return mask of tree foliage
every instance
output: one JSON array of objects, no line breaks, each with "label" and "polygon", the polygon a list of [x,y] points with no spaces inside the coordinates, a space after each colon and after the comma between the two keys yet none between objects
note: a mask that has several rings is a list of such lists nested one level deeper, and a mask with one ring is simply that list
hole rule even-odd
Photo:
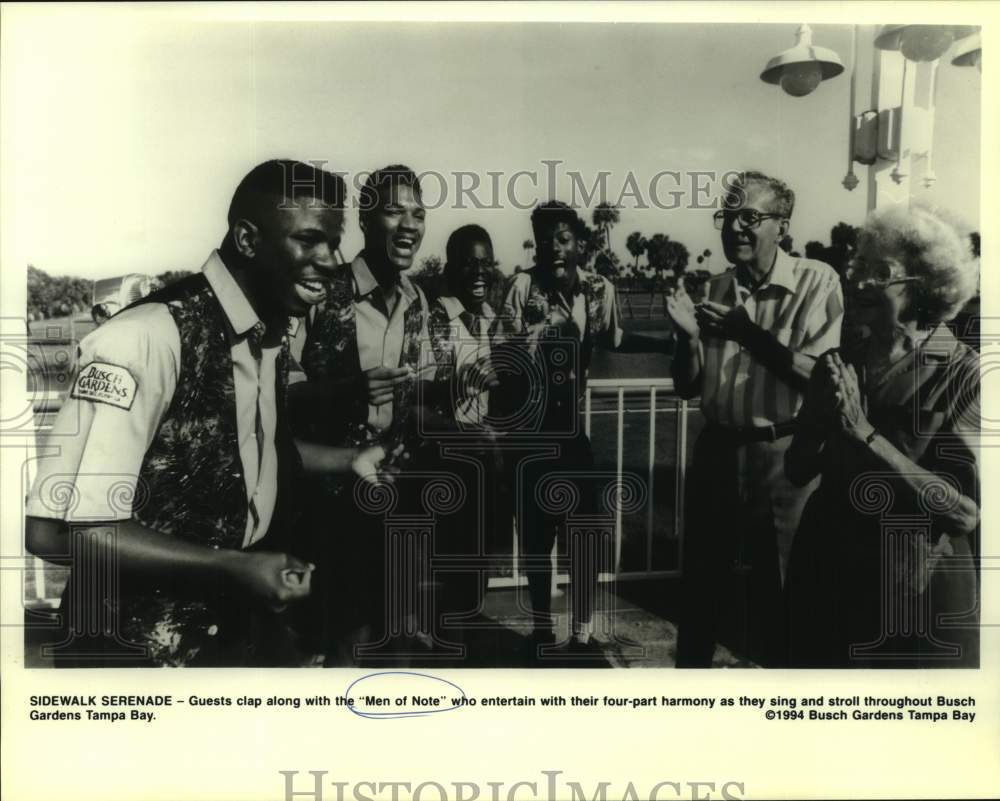
[{"label": "tree foliage", "polygon": [[[689,296],[697,302],[704,299],[706,287],[708,282],[711,277],[711,273],[707,270],[701,269],[696,269],[685,273],[682,278],[685,289]],[[704,259],[703,254],[698,259]]]},{"label": "tree foliage", "polygon": [[613,281],[621,274],[621,266],[617,254],[610,252],[601,252],[595,257],[594,268],[595,272]]},{"label": "tree foliage", "polygon": [[826,246],[815,240],[806,243],[804,256],[822,261],[830,265],[838,274],[843,275],[855,251],[857,240],[858,228],[841,221],[832,227],[830,234],[831,246]]},{"label": "tree foliage", "polygon": [[593,228],[581,222],[581,230],[578,236],[578,246],[580,250],[581,258],[581,262],[583,266],[590,266],[594,260],[598,253],[605,251],[605,232],[599,228]]},{"label": "tree foliage", "polygon": [[809,259],[823,260],[825,246],[821,241],[811,240],[805,244],[805,257]]},{"label": "tree foliage", "polygon": [[619,209],[615,206],[606,202],[601,202],[594,210],[592,216],[592,222],[596,229],[601,232],[604,248],[610,251],[610,231],[620,220],[620,214]]},{"label": "tree foliage", "polygon": [[635,259],[634,266],[634,270],[638,272],[638,261],[640,256],[646,252],[647,244],[646,238],[638,231],[634,231],[626,238],[626,247],[628,251]]},{"label": "tree foliage", "polygon": [[676,280],[687,268],[690,256],[686,246],[679,242],[672,240],[665,234],[659,233],[653,235],[647,242],[647,257],[649,265],[659,278],[663,278],[668,270]]},{"label": "tree foliage", "polygon": [[30,320],[38,320],[69,316],[89,311],[93,297],[93,282],[82,278],[63,276],[52,276],[32,265],[27,266],[27,313]]},{"label": "tree foliage", "polygon": [[162,286],[166,286],[194,273],[188,270],[168,270],[157,275],[155,278]]}]

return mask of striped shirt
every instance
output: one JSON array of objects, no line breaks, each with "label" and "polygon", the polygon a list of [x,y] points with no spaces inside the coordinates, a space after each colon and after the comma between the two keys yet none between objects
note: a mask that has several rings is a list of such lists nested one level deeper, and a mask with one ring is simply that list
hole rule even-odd
[{"label": "striped shirt", "polygon": [[[738,281],[735,267],[709,281],[708,300],[729,306],[744,305],[752,322],[775,336],[780,343],[795,352],[816,357],[839,345],[844,306],[840,280],[831,267],[819,261],[791,257],[778,249],[773,269],[763,283],[752,292]],[[703,370],[702,375],[701,408],[708,421],[728,426],[764,426],[790,421],[798,414],[803,395],[791,387],[736,342],[707,336],[701,340]]]}]

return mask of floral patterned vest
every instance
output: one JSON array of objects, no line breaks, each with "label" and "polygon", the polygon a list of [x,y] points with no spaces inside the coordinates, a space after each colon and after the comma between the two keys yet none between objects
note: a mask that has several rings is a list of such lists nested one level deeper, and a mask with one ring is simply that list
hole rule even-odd
[{"label": "floral patterned vest", "polygon": [[[583,333],[580,356],[580,366],[583,376],[577,382],[578,393],[582,394],[585,388],[586,375],[589,365],[595,340],[602,334],[604,323],[603,311],[606,301],[606,282],[598,275],[579,268],[576,292],[584,294],[586,317],[586,329]],[[527,326],[550,322],[549,317],[551,307],[558,303],[555,290],[547,288],[539,279],[536,269],[525,271],[530,275],[531,281],[523,312],[523,323]]]},{"label": "floral patterned vest", "polygon": [[[234,377],[224,314],[203,273],[184,278],[136,303],[165,303],[178,328],[182,355],[175,393],[142,463],[133,504],[133,518],[153,530],[214,548],[241,549],[249,510],[238,445]],[[117,597],[110,607],[125,642],[145,647],[145,657],[134,663],[164,666],[250,664],[260,641],[245,597],[229,597],[226,585],[193,591],[184,574],[123,580]],[[287,337],[276,364],[278,495],[265,547],[283,551],[278,535],[289,530],[301,504],[293,497],[302,465],[290,435],[284,410],[288,365]],[[85,639],[67,650],[94,648]]]},{"label": "floral patterned vest", "polygon": [[[326,300],[320,305],[310,326],[302,357],[302,367],[310,381],[326,383],[332,390],[328,408],[317,410],[316,419],[302,425],[302,421],[296,421],[296,429],[309,438],[335,445],[354,446],[377,439],[391,446],[412,435],[412,412],[416,391],[415,382],[406,382],[396,391],[393,403],[393,421],[390,430],[377,434],[368,427],[367,389],[360,364],[355,307],[355,291],[351,264],[342,264],[333,272]],[[420,336],[425,310],[423,295],[418,291],[418,299],[405,309],[403,343],[398,366],[410,366],[416,372],[420,358]]]},{"label": "floral patterned vest", "polygon": [[[177,385],[170,405],[144,457],[132,516],[148,528],[213,547],[242,548],[248,513],[245,481],[238,443],[233,367],[224,314],[205,277],[201,273],[184,279],[139,301],[165,303],[177,326],[181,345],[181,359]],[[297,472],[299,462],[285,422],[284,401],[288,372],[288,345],[286,337],[276,363],[276,407],[278,411],[276,441],[279,469],[279,492],[271,527],[280,522],[286,511],[281,509],[281,490],[289,488],[289,473]]]}]

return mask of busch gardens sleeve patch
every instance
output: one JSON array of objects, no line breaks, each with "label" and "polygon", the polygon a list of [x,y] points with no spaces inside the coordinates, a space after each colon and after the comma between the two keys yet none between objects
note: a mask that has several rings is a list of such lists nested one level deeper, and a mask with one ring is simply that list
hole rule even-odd
[{"label": "busch gardens sleeve patch", "polygon": [[128,369],[124,367],[104,362],[93,361],[81,368],[71,391],[71,397],[75,399],[87,400],[114,406],[127,410],[131,409],[137,388],[137,383]]}]

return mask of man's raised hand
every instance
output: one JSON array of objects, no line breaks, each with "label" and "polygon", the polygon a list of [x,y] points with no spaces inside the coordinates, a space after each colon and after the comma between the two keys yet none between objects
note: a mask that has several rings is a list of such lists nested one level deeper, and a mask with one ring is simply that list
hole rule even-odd
[{"label": "man's raised hand", "polygon": [[745,306],[739,305],[731,307],[706,300],[695,308],[695,316],[700,329],[705,333],[741,343],[752,324]]},{"label": "man's raised hand", "polygon": [[400,470],[399,464],[409,459],[409,455],[405,451],[405,444],[400,444],[387,456],[385,449],[380,445],[376,445],[360,450],[351,465],[352,471],[362,480],[372,484],[377,484],[382,481],[393,483],[394,477]]},{"label": "man's raised hand", "polygon": [[676,290],[667,295],[666,301],[668,314],[673,324],[690,338],[696,338],[700,332],[696,316],[694,303],[681,284]]}]

